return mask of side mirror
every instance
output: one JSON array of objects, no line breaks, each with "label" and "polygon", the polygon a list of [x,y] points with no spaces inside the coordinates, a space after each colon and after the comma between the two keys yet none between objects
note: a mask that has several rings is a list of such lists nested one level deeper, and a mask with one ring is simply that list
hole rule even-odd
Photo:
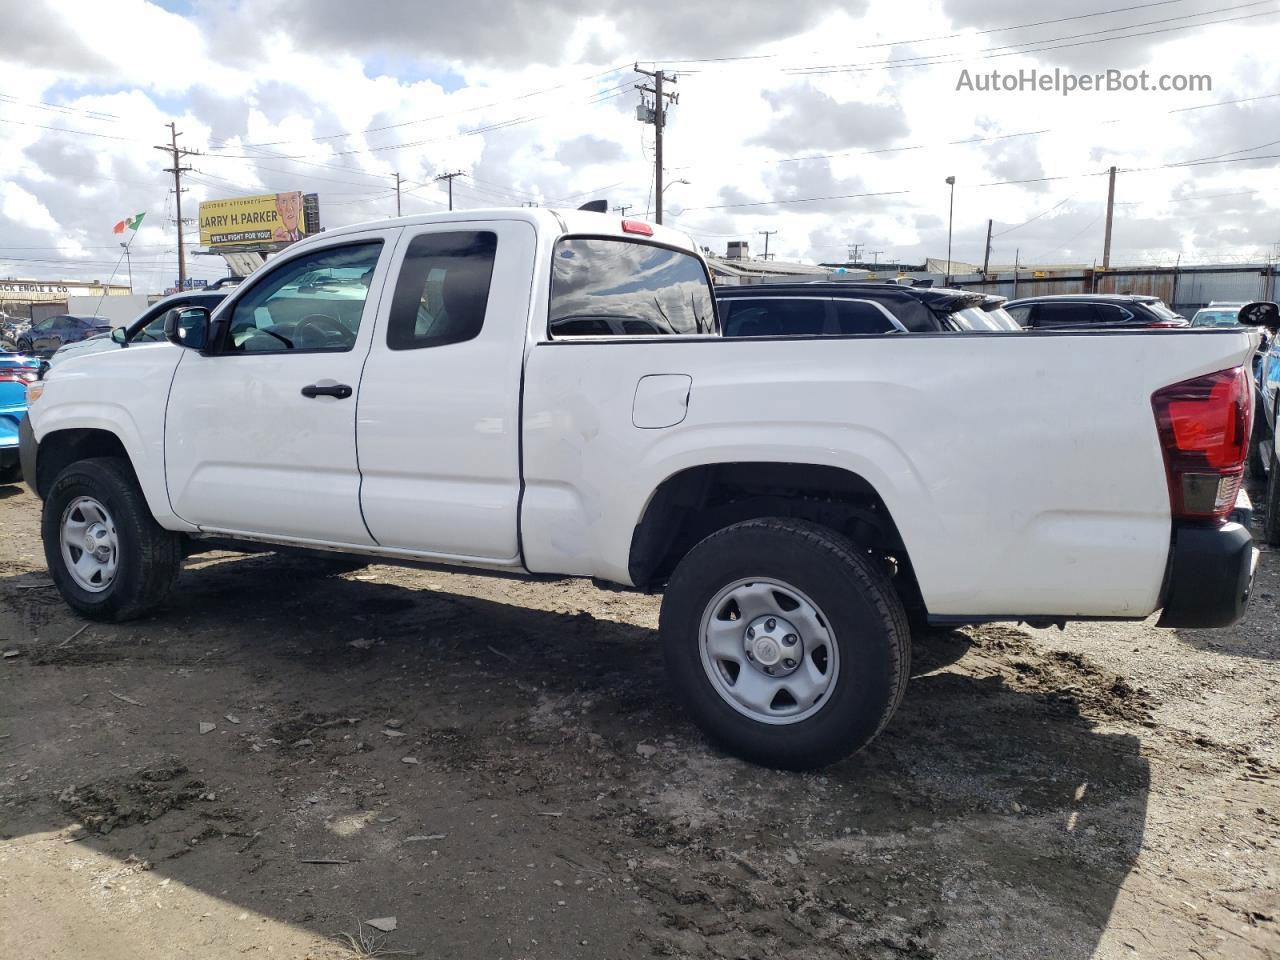
[{"label": "side mirror", "polygon": [[1275,335],[1280,327],[1280,305],[1274,302],[1266,301],[1251,302],[1239,310],[1238,317],[1238,323],[1253,327],[1264,327]]},{"label": "side mirror", "polygon": [[112,330],[110,334],[111,341],[122,347],[126,347],[128,343],[127,329],[123,327],[117,327]]},{"label": "side mirror", "polygon": [[203,307],[174,308],[164,315],[164,334],[168,341],[180,347],[203,350],[208,340],[210,313],[208,309]]}]

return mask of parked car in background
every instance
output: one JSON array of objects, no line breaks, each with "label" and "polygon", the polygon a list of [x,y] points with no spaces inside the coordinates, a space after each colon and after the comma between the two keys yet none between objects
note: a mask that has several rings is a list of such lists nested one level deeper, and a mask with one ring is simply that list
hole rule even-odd
[{"label": "parked car in background", "polygon": [[63,345],[84,340],[95,335],[111,333],[111,324],[103,318],[95,316],[55,315],[35,323],[17,338],[16,345],[18,352],[32,354],[39,357],[49,357]]},{"label": "parked car in background", "polygon": [[0,315],[0,349],[15,349],[18,337],[30,327],[30,321],[24,318],[14,317],[7,315]]},{"label": "parked car in background", "polygon": [[1004,297],[954,289],[909,287],[889,283],[819,282],[716,287],[716,296],[725,337],[853,335],[923,332],[1020,331],[1019,325],[1003,311]]},{"label": "parked car in background", "polygon": [[1245,302],[1214,302],[1197,311],[1191,319],[1191,326],[1199,328],[1208,327],[1232,327],[1239,323],[1239,313],[1241,308],[1245,306]]},{"label": "parked car in background", "polygon": [[1189,322],[1156,296],[1117,294],[1066,294],[1009,300],[1004,309],[1022,326],[1029,329],[1082,330],[1150,328],[1179,328],[1189,326]]},{"label": "parked car in background", "polygon": [[0,484],[18,483],[22,478],[19,460],[19,426],[27,411],[26,393],[28,384],[34,382],[38,376],[40,361],[26,355],[4,352],[0,354]]},{"label": "parked car in background", "polygon": [[211,310],[226,298],[232,287],[218,292],[194,291],[172,295],[158,301],[127,327],[119,328],[119,332],[102,333],[58,348],[49,359],[49,366],[55,366],[72,357],[89,355],[134,343],[165,341],[164,316],[170,309],[194,306],[206,307]]}]

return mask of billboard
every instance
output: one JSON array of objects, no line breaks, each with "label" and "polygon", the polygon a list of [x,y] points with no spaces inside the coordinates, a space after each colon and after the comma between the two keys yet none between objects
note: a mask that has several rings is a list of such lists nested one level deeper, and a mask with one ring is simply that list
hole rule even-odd
[{"label": "billboard", "polygon": [[308,225],[304,217],[304,202],[302,192],[289,192],[200,202],[198,213],[201,243],[212,248],[249,244],[286,243],[300,239],[308,233]]}]

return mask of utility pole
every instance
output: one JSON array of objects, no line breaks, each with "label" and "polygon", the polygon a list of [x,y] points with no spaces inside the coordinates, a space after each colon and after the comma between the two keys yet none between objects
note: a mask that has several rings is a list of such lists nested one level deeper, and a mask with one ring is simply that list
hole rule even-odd
[{"label": "utility pole", "polygon": [[130,242],[121,242],[120,246],[124,249],[124,253],[127,263],[129,283],[129,293],[133,295],[132,275],[131,268]]},{"label": "utility pole", "polygon": [[768,251],[769,247],[769,238],[778,232],[776,229],[774,230],[765,230],[757,231],[758,235],[763,235],[765,239],[764,244],[764,251],[762,257],[763,260],[767,261],[770,255]]},{"label": "utility pole", "polygon": [[183,231],[184,224],[181,205],[181,195],[184,191],[181,185],[181,174],[193,170],[188,166],[180,166],[180,158],[191,155],[196,152],[177,147],[177,137],[182,134],[176,130],[176,122],[166,124],[171,132],[171,141],[169,146],[157,145],[155,149],[170,153],[173,166],[164,170],[173,174],[178,242],[178,287],[181,292],[186,286],[185,245]]},{"label": "utility pole", "polygon": [[659,224],[663,223],[663,132],[665,123],[667,100],[672,104],[678,103],[678,94],[672,91],[664,91],[664,82],[676,83],[677,76],[666,74],[663,70],[647,71],[640,69],[637,62],[634,67],[634,72],[653,78],[653,87],[638,83],[635,87],[643,93],[653,94],[654,102],[651,110],[643,100],[637,112],[638,120],[655,125],[655,222]]},{"label": "utility pole", "polygon": [[618,213],[625,218],[629,210],[633,208],[634,205],[628,204],[621,204],[614,207],[613,211]]},{"label": "utility pole", "polygon": [[445,180],[448,182],[448,196],[449,210],[453,211],[453,192],[452,190],[454,178],[465,175],[464,171],[457,171],[449,173],[441,174],[435,178],[436,181]]},{"label": "utility pole", "polygon": [[882,254],[885,251],[869,251],[868,253],[873,259],[873,271],[878,265],[878,256]]},{"label": "utility pole", "polygon": [[1115,191],[1116,167],[1112,165],[1109,169],[1109,181],[1104,240],[1103,263],[1103,270],[1109,269],[1112,237],[1113,213]]},{"label": "utility pole", "polygon": [[851,263],[857,263],[859,259],[861,248],[865,245],[861,243],[850,243],[848,246],[848,258]]},{"label": "utility pole", "polygon": [[984,250],[984,256],[982,272],[985,281],[988,271],[991,249],[992,231],[993,221],[989,218],[986,243]]},{"label": "utility pole", "polygon": [[401,186],[403,181],[398,172],[395,172],[396,215],[397,217],[401,216]]},{"label": "utility pole", "polygon": [[945,182],[950,186],[950,194],[948,228],[947,257],[947,267],[946,274],[944,278],[944,286],[948,286],[950,282],[950,277],[952,266],[951,254],[952,246],[952,228],[954,205],[954,194],[955,176],[947,176]]}]

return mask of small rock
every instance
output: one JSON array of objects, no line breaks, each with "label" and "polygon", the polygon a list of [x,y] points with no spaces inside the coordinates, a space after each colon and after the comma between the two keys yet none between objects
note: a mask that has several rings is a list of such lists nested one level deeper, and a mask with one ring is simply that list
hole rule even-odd
[{"label": "small rock", "polygon": [[198,726],[199,732],[202,735],[209,733],[216,729],[216,724],[209,722],[200,722]]},{"label": "small rock", "polygon": [[363,650],[371,648],[375,642],[373,639],[363,638],[359,638],[349,642],[348,645],[353,648]]},{"label": "small rock", "polygon": [[384,726],[391,729],[400,729],[403,725],[403,719],[392,718],[385,721]]},{"label": "small rock", "polygon": [[405,837],[404,843],[427,841],[436,841],[445,839],[448,834],[442,834],[420,835],[416,835]]},{"label": "small rock", "polygon": [[1019,803],[1015,802],[1011,803],[1011,808],[1014,813],[1022,813],[1023,807]]},{"label": "small rock", "polygon": [[229,723],[237,725],[241,723],[240,719],[234,715],[230,714],[226,714],[223,718],[229,722]]},{"label": "small rock", "polygon": [[400,738],[405,736],[404,732],[394,729],[384,729],[381,733],[390,738]]},{"label": "small rock", "polygon": [[216,792],[207,792],[201,796],[201,799],[207,801],[216,801]]},{"label": "small rock", "polygon": [[376,918],[365,921],[366,925],[383,932],[394,932],[397,928],[397,918],[394,916]]},{"label": "small rock", "polygon": [[313,741],[309,738],[302,738],[293,742],[290,746],[297,747],[314,746]]},{"label": "small rock", "polygon": [[8,649],[3,652],[3,658],[8,659],[17,657],[21,655],[21,651],[17,649]]},{"label": "small rock", "polygon": [[411,764],[419,764],[419,760],[415,757],[409,756],[400,758],[402,763]]},{"label": "small rock", "polygon": [[639,744],[636,748],[636,753],[641,757],[647,759],[653,757],[659,752],[658,747],[647,744]]}]

